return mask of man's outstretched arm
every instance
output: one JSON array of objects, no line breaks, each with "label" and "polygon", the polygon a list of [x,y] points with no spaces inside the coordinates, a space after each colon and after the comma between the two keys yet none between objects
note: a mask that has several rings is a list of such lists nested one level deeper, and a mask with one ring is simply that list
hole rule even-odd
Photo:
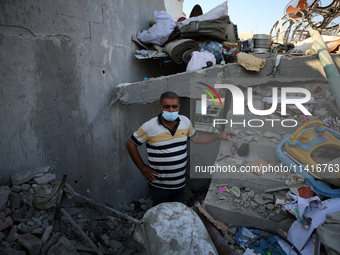
[{"label": "man's outstretched arm", "polygon": [[153,170],[147,165],[144,163],[139,153],[137,146],[129,139],[126,144],[126,147],[128,151],[131,158],[142,174],[146,180],[148,182],[152,182],[156,180],[155,176],[152,174],[158,175],[158,173]]},{"label": "man's outstretched arm", "polygon": [[194,136],[194,137],[190,139],[193,143],[198,144],[207,144],[215,141],[219,139],[224,140],[230,140],[230,137],[226,136],[229,135],[236,135],[234,132],[230,131],[222,131],[221,133],[207,134],[198,134]]}]

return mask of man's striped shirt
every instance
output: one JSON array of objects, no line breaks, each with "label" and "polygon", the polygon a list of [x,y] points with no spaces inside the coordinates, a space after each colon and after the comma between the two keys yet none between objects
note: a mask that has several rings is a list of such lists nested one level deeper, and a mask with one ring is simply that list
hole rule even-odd
[{"label": "man's striped shirt", "polygon": [[185,186],[185,179],[187,160],[187,142],[188,138],[196,134],[189,119],[181,114],[177,119],[175,127],[173,131],[164,126],[162,122],[161,115],[152,119],[143,124],[131,137],[131,140],[134,144],[139,146],[145,143],[147,148],[149,166],[155,171],[159,173],[159,176],[155,176],[158,180],[150,184],[156,187],[166,189],[178,189]]}]

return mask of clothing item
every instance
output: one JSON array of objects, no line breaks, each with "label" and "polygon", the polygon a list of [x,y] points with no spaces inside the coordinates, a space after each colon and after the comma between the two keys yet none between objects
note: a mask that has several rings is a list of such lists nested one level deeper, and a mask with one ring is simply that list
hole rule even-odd
[{"label": "clothing item", "polygon": [[179,189],[168,189],[158,188],[150,184],[149,183],[149,188],[153,201],[153,206],[155,206],[161,203],[168,202],[179,202],[183,203],[184,201],[185,187],[183,187]]},{"label": "clothing item", "polygon": [[157,180],[150,184],[156,187],[166,189],[178,189],[185,186],[185,178],[187,159],[187,139],[194,136],[196,132],[192,126],[191,122],[187,117],[180,115],[176,120],[176,124],[173,131],[163,125],[161,114],[143,124],[130,138],[135,145],[139,146],[145,143],[147,148],[149,166],[160,175],[156,176]]}]

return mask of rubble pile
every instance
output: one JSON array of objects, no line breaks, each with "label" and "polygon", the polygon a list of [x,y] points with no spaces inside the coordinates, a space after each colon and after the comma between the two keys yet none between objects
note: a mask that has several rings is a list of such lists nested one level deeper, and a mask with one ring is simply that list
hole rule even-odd
[{"label": "rubble pile", "polygon": [[214,189],[215,197],[228,203],[230,209],[237,210],[241,210],[248,213],[261,217],[268,218],[277,217],[276,215],[280,214],[283,218],[288,217],[287,213],[282,211],[280,206],[276,204],[276,199],[285,199],[287,191],[279,191],[274,194],[270,193],[262,193],[252,190],[248,188],[240,188],[236,186],[230,187],[226,185],[217,185]]},{"label": "rubble pile", "polygon": [[[90,241],[104,254],[141,254],[144,250],[142,245],[134,242],[132,238],[135,224],[127,219],[114,214],[94,205],[73,199],[62,200],[60,204],[56,203],[49,209],[37,209],[42,205],[37,203],[36,196],[37,191],[43,187],[53,193],[53,184],[57,183],[55,174],[51,172],[50,166],[36,170],[19,173],[11,177],[12,185],[0,187],[0,254],[93,254],[97,251],[91,246]],[[231,187],[229,193],[226,186],[220,186],[215,188],[219,199],[230,201],[231,205],[238,209],[250,210],[260,215],[273,216],[277,214],[283,214],[279,207],[275,205],[275,197],[270,194],[260,194],[246,188]],[[119,204],[114,209],[138,220],[142,219],[146,211],[152,207],[152,199],[141,198],[128,203]],[[238,228],[231,224],[225,237],[235,254],[243,254],[244,250],[235,243],[235,234]],[[67,215],[73,218],[76,226],[70,222]],[[89,240],[84,237],[77,228],[81,229]],[[222,193],[220,188],[225,188]],[[283,190],[280,195],[284,196]],[[64,210],[68,215],[63,214]]]},{"label": "rubble pile", "polygon": [[[11,176],[12,184],[9,186],[0,186],[0,254],[86,254],[95,253],[95,251],[89,244],[89,243],[60,211],[57,205],[47,209],[38,209],[35,204],[35,192],[37,188],[46,185],[51,193],[56,176],[51,171],[50,166],[33,171],[24,172]],[[142,246],[132,241],[131,236],[135,224],[126,219],[90,204],[73,199],[63,201],[59,207],[62,207],[72,218],[76,224],[101,251],[104,254],[139,254],[142,250]],[[141,219],[146,211],[152,206],[152,200],[142,198],[128,203],[119,204],[115,209],[137,219]]]}]

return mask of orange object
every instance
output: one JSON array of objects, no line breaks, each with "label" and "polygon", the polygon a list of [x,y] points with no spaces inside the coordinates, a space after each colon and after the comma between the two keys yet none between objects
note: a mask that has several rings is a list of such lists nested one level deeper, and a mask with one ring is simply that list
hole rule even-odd
[{"label": "orange object", "polygon": [[[298,7],[293,7],[292,5],[288,6],[287,10],[286,8],[286,13],[288,14],[290,18],[296,19],[302,16],[298,14],[299,12],[307,9],[310,8],[310,5],[308,6],[307,0],[299,0],[297,6]],[[307,12],[305,11],[304,13],[306,17]]]},{"label": "orange object", "polygon": [[308,198],[313,197],[314,194],[312,190],[308,187],[302,187],[299,189],[298,190],[300,197],[307,199]]}]

